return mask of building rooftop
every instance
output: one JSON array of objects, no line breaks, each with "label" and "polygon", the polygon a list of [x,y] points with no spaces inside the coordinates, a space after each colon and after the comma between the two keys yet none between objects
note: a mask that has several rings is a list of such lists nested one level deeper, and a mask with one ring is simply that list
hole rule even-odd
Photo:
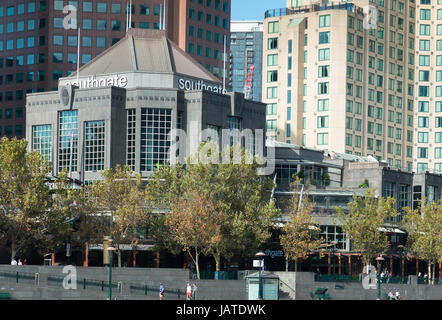
[{"label": "building rooftop", "polygon": [[[179,48],[176,44],[166,37],[165,31],[160,30],[134,29],[130,29],[125,37],[113,46],[109,48],[85,65],[79,69],[79,76],[106,74],[113,74],[126,72],[172,73],[190,76],[204,80],[220,83],[220,80],[202,66],[191,56]],[[61,79],[71,79],[76,78],[76,72],[67,77]]]},{"label": "building rooftop", "polygon": [[265,18],[269,18],[283,16],[305,13],[321,11],[328,10],[345,10],[356,13],[360,14],[364,14],[363,9],[359,7],[352,3],[347,3],[335,2],[337,3],[319,4],[313,4],[302,6],[295,8],[284,8],[267,10],[265,13]]}]

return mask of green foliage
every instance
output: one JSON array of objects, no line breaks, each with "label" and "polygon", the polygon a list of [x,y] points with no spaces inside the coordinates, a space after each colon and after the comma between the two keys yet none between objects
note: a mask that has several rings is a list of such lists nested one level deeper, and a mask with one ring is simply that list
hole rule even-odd
[{"label": "green foliage", "polygon": [[[306,259],[313,251],[318,250],[322,242],[319,235],[319,228],[316,227],[311,215],[314,205],[308,197],[308,191],[306,185],[303,190],[300,185],[302,180],[298,177],[295,177],[291,187],[293,194],[287,204],[286,209],[289,216],[289,219],[282,229],[282,233],[280,237],[280,242],[286,257],[287,262],[292,260],[296,262],[300,259]],[[301,191],[302,193],[302,200],[301,197]]]},{"label": "green foliage", "polygon": [[124,241],[130,241],[137,244],[138,238],[137,228],[141,225],[147,225],[151,210],[145,200],[145,193],[142,186],[141,176],[135,173],[127,166],[122,167],[117,165],[115,169],[107,169],[101,172],[103,179],[93,184],[89,191],[89,198],[94,209],[104,220],[100,230],[102,234],[110,236],[117,247],[119,266],[121,266],[121,253],[117,246]]},{"label": "green foliage", "polygon": [[[220,266],[220,257],[229,258],[235,253],[252,256],[263,242],[270,237],[270,229],[279,211],[270,200],[270,191],[273,185],[271,180],[257,175],[258,163],[255,159],[248,158],[244,150],[236,149],[235,151],[242,155],[238,161],[218,164],[214,161],[207,161],[208,157],[212,159],[232,156],[233,149],[224,154],[220,153],[217,145],[213,143],[201,144],[198,154],[188,159],[186,166],[180,165],[173,166],[165,165],[156,170],[148,187],[149,199],[155,207],[161,210],[168,210],[176,206],[189,190],[202,196],[214,206],[221,232],[221,240],[207,252],[215,258],[217,271]],[[170,247],[170,239],[166,238],[163,244]],[[164,236],[158,234],[153,237],[164,240]]]},{"label": "green foliage", "polygon": [[24,249],[28,245],[28,241],[38,240],[45,227],[42,217],[49,208],[50,204],[50,198],[49,189],[45,182],[46,178],[46,174],[49,170],[49,165],[41,161],[41,155],[37,152],[27,152],[27,144],[26,140],[9,139],[4,136],[0,141],[0,185],[0,238],[11,250],[11,256],[14,257],[17,251]]},{"label": "green foliage", "polygon": [[337,208],[338,214],[338,218],[342,223],[343,230],[351,240],[355,250],[361,252],[362,258],[365,263],[369,264],[376,255],[384,253],[389,247],[388,238],[385,232],[381,232],[381,228],[385,225],[386,220],[397,215],[394,205],[395,201],[393,198],[384,198],[375,196],[375,189],[368,189],[363,196],[354,196],[352,201],[349,204],[349,211],[346,215],[341,207]]},{"label": "green foliage", "polygon": [[369,188],[370,186],[369,187],[369,183],[368,179],[364,179],[364,181],[357,187],[362,188]]},{"label": "green foliage", "polygon": [[[402,222],[402,227],[408,232],[407,245],[410,249],[411,253],[428,262],[429,267],[442,262],[442,204],[437,204],[434,202],[428,203],[424,198],[418,207],[414,210],[408,207],[404,208],[404,216]],[[431,279],[431,272],[429,272],[430,277]],[[434,277],[434,269],[433,271],[433,279]]]}]

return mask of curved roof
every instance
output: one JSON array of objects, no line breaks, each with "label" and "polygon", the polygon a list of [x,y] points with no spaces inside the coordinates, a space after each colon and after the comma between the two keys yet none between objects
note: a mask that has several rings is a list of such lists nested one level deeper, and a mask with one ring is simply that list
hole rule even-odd
[{"label": "curved roof", "polygon": [[[209,81],[220,83],[220,80],[202,66],[192,57],[181,49],[174,43],[166,37],[165,32],[161,30],[130,29],[125,37],[79,69],[79,76],[129,72],[175,73],[190,76]],[[75,72],[68,78],[77,77]]]}]

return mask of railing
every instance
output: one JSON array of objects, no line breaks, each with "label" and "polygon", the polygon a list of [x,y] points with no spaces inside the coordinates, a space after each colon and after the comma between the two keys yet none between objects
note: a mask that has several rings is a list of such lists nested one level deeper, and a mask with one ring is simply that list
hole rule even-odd
[{"label": "railing", "polygon": [[341,10],[345,10],[357,13],[358,14],[365,14],[362,8],[356,6],[352,3],[331,3],[333,4],[322,5],[318,4],[314,4],[305,6],[301,6],[297,8],[284,8],[268,10],[265,13],[265,18],[277,17],[302,13],[314,12],[326,10],[334,10],[336,9]]},{"label": "railing", "polygon": [[[77,279],[77,287],[80,287],[86,290],[87,289],[98,289],[102,291],[106,290],[105,289],[105,288],[109,288],[109,282],[106,280],[97,280],[84,278],[82,279]],[[56,276],[48,276],[48,284],[51,283],[56,283],[58,284],[63,282],[64,281],[64,277]],[[122,291],[122,286],[121,282],[112,282],[111,285],[112,288],[116,288],[121,294]]]},{"label": "railing", "polygon": [[318,282],[360,282],[361,280],[360,276],[359,275],[355,276],[345,275],[325,275],[315,274],[315,281]]},{"label": "railing", "polygon": [[19,284],[20,280],[30,280],[35,281],[35,282],[38,286],[38,282],[39,276],[38,278],[38,273],[30,273],[15,271],[1,271],[0,273],[0,277],[8,278],[11,279],[15,279],[15,282]]},{"label": "railing", "polygon": [[203,280],[238,280],[238,272],[236,271],[231,272],[221,271],[218,272],[218,276],[216,279],[215,274],[215,272],[209,271],[200,271],[200,279]]},{"label": "railing", "polygon": [[[150,286],[146,284],[132,284],[131,286],[130,284],[130,289],[131,293],[136,294],[143,294],[147,296],[149,295],[152,296],[159,296],[159,287],[156,287]],[[180,299],[185,296],[183,291],[182,293],[180,289],[166,288],[164,290],[164,297],[171,297],[179,300]]]}]

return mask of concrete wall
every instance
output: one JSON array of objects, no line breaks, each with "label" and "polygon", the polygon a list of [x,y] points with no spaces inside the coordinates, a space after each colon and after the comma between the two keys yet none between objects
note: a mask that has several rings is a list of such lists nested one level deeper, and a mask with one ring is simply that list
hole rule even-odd
[{"label": "concrete wall", "polygon": [[[364,289],[361,282],[314,282],[314,273],[308,272],[298,272],[296,276],[296,300],[312,300],[310,293],[315,291],[316,288],[328,288],[328,292],[333,300],[377,300],[378,289]],[[390,290],[394,291],[399,290],[403,300],[442,300],[442,285],[420,285],[416,284],[416,276],[411,276],[411,284],[381,284],[381,300]],[[336,284],[342,285],[343,289],[337,289]]]},{"label": "concrete wall", "polygon": [[[188,269],[147,268],[112,268],[112,282],[122,282],[122,290],[121,294],[115,287],[113,291],[113,298],[131,300],[141,299],[154,300],[159,298],[157,292],[149,292],[147,296],[141,291],[130,290],[130,285],[146,285],[157,289],[162,282],[167,290],[181,290],[181,299],[185,299],[185,291],[187,282],[196,283],[198,287],[197,300],[245,300],[245,280],[190,280],[190,274]],[[106,286],[102,292],[101,287],[89,287],[85,290],[79,285],[76,290],[64,290],[61,282],[48,281],[48,276],[64,277],[63,266],[20,266],[0,265],[0,273],[4,271],[31,274],[40,273],[40,282],[37,287],[34,280],[19,278],[19,283],[13,278],[0,276],[0,291],[9,291],[15,299],[51,300],[56,299],[106,299],[109,293]],[[108,268],[104,267],[77,267],[77,279],[100,280],[108,282],[109,277]],[[178,299],[176,294],[165,294],[165,300]]]}]

